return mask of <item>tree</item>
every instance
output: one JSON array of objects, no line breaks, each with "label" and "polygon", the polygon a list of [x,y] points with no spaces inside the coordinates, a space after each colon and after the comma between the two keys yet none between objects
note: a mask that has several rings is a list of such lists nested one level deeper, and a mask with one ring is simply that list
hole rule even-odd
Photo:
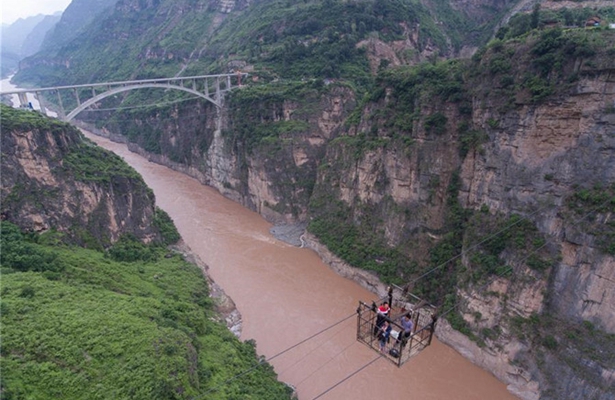
[{"label": "tree", "polygon": [[534,29],[538,28],[540,19],[540,3],[536,3],[533,8],[531,16],[531,21],[530,25],[532,29]]}]

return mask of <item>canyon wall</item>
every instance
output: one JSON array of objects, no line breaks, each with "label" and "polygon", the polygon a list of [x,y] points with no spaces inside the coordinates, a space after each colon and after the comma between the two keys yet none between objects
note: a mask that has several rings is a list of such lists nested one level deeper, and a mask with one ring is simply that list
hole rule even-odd
[{"label": "canyon wall", "polygon": [[[525,399],[614,399],[615,269],[615,229],[612,218],[615,194],[615,71],[609,49],[584,50],[582,41],[548,32],[519,44],[495,43],[473,59],[385,72],[374,91],[358,102],[355,93],[342,82],[305,82],[293,87],[241,88],[229,96],[222,111],[208,105],[175,106],[180,124],[157,125],[159,150],[149,157],[194,176],[275,223],[308,223],[311,234],[304,238],[342,273],[381,293],[382,282],[399,284],[439,305],[442,315],[437,336],[508,384],[510,390]],[[562,57],[561,72],[544,71],[537,53],[554,40],[567,40],[557,51],[571,51],[572,57],[547,49],[554,58]],[[147,148],[146,137],[136,136],[133,148]],[[351,266],[367,271],[357,273]]]},{"label": "canyon wall", "polygon": [[[69,241],[96,248],[105,247],[117,241],[121,235],[129,233],[147,242],[160,240],[160,235],[153,223],[156,214],[153,192],[146,186],[141,177],[118,157],[84,140],[79,131],[71,125],[48,119],[38,113],[18,111],[2,105],[2,186],[1,190],[2,218],[14,223],[27,231],[41,233],[54,230],[64,234]],[[26,123],[13,128],[10,118],[14,112],[31,117]]]}]

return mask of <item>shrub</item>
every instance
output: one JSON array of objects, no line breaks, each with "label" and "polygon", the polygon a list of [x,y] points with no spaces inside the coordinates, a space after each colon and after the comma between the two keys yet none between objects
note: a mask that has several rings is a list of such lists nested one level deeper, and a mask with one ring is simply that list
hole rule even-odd
[{"label": "shrub", "polygon": [[35,289],[32,287],[28,285],[29,286],[24,286],[21,290],[19,296],[25,298],[30,298],[34,297],[35,293]]},{"label": "shrub", "polygon": [[140,242],[137,238],[130,234],[126,234],[121,236],[119,240],[110,248],[107,251],[108,256],[112,259],[116,261],[132,262],[139,261],[155,261],[157,258],[157,254],[152,246],[147,246]]},{"label": "shrub", "polygon": [[441,134],[445,132],[446,128],[447,119],[445,115],[441,112],[437,112],[429,116],[425,120],[425,131],[432,133]]},{"label": "shrub", "polygon": [[177,243],[181,238],[181,237],[169,215],[163,210],[157,207],[156,208],[154,218],[154,225],[159,231],[162,237],[163,244],[168,245]]},{"label": "shrub", "polygon": [[0,255],[0,262],[3,268],[9,268],[20,272],[31,271],[49,271],[56,272],[61,271],[64,267],[57,261],[57,253],[46,249],[30,241],[26,236],[22,234],[19,228],[15,225],[5,221],[1,221],[1,237],[0,244],[1,248]]},{"label": "shrub", "polygon": [[557,348],[558,344],[557,340],[551,335],[547,335],[543,340],[543,344],[547,349],[554,350]]}]

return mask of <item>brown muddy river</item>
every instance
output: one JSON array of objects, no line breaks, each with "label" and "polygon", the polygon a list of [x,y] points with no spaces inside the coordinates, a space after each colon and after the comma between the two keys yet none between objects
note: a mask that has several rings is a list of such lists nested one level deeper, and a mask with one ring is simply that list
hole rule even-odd
[{"label": "brown muddy river", "polygon": [[[269,233],[271,225],[255,213],[223,197],[216,191],[187,176],[151,162],[127,150],[126,146],[89,134],[91,139],[122,157],[140,173],[156,195],[157,205],[169,213],[186,243],[210,268],[211,277],[233,298],[243,318],[242,340],[255,339],[259,353],[270,357],[354,313],[360,300],[371,302],[376,297],[358,285],[333,273],[312,250],[294,247],[276,239]],[[319,398],[326,399],[405,399],[438,400],[517,399],[489,373],[473,365],[451,348],[435,340],[433,344],[399,368],[384,359],[380,359]],[[271,361],[281,380],[289,383],[297,388],[300,400],[314,399],[379,355],[356,341],[356,318],[351,318]]]}]

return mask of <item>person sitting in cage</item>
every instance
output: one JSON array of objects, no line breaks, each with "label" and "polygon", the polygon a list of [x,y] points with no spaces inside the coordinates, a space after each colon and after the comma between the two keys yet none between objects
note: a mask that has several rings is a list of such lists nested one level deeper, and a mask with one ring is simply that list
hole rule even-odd
[{"label": "person sitting in cage", "polygon": [[389,305],[387,302],[383,302],[381,306],[378,307],[376,315],[376,323],[374,329],[374,333],[376,336],[379,332],[380,327],[382,326],[388,316],[390,309]]},{"label": "person sitting in cage", "polygon": [[384,352],[387,343],[388,343],[390,336],[392,328],[391,324],[388,321],[384,320],[383,324],[380,326],[379,331],[378,337],[379,341],[379,346],[380,352]]},{"label": "person sitting in cage", "polygon": [[406,344],[413,331],[413,324],[410,313],[406,313],[401,319],[401,326],[403,330],[400,335],[399,340],[401,340],[401,347],[403,348]]}]

